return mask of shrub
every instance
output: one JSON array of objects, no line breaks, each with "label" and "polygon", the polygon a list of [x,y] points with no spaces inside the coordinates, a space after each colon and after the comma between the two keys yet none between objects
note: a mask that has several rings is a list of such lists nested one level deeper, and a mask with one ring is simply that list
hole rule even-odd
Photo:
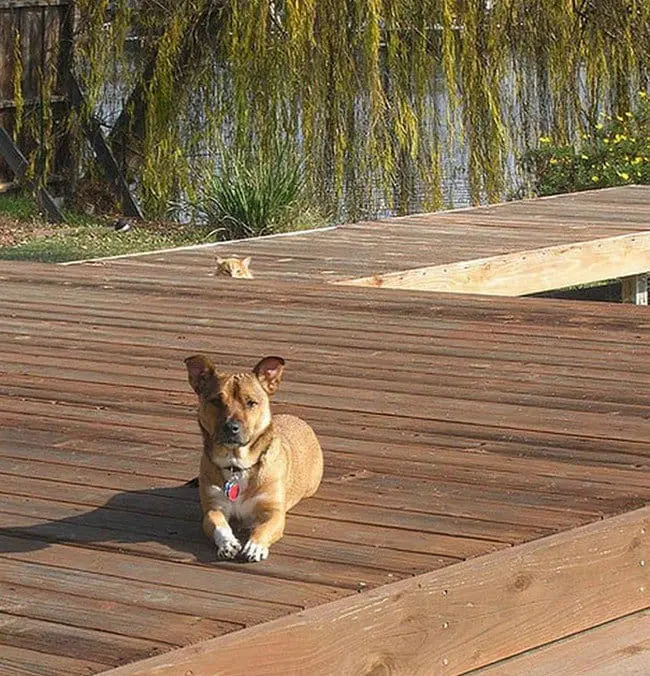
[{"label": "shrub", "polygon": [[285,149],[279,149],[268,157],[261,158],[240,153],[227,153],[223,156],[222,169],[219,173],[207,175],[198,191],[198,196],[184,206],[194,220],[214,227],[221,239],[237,239],[268,234],[322,224],[322,219],[307,204],[304,166],[298,161],[293,159]]},{"label": "shrub", "polygon": [[618,116],[604,116],[602,123],[595,124],[591,130],[583,134],[578,148],[571,145],[555,145],[549,137],[542,136],[536,149],[528,151],[522,159],[524,169],[529,176],[533,193],[540,195],[547,195],[629,184],[650,184],[650,104],[646,92],[640,92],[635,110]]}]

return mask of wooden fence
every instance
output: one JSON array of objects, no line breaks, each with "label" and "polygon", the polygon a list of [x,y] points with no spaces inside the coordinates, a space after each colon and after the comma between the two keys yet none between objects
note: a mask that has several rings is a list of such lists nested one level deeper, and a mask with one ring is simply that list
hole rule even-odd
[{"label": "wooden fence", "polygon": [[[62,120],[67,106],[68,76],[72,57],[73,0],[0,0],[0,125],[15,141],[23,155],[28,157],[35,149],[39,149],[36,159],[37,164],[43,161],[44,137],[48,130],[50,112],[42,104],[44,88],[48,88],[48,97],[54,131],[52,138],[52,177],[55,181],[61,178],[69,161],[66,139],[58,123]],[[15,174],[0,156],[0,191],[12,186]],[[22,125],[16,134],[17,112],[23,106]],[[20,97],[16,96],[16,80],[20,81]],[[48,76],[52,83],[48,87]]]}]

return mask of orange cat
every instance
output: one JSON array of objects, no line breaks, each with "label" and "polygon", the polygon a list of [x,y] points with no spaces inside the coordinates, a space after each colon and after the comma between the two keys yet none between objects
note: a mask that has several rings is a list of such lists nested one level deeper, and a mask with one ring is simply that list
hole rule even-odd
[{"label": "orange cat", "polygon": [[237,257],[223,258],[217,257],[216,262],[217,265],[215,273],[218,276],[226,276],[234,278],[241,278],[252,279],[254,274],[248,269],[252,258],[248,257],[243,259],[235,258]]}]

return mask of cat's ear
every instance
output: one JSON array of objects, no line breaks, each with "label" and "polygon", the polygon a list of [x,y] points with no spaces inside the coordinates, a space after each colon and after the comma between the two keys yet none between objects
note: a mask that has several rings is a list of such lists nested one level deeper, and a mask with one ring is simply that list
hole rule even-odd
[{"label": "cat's ear", "polygon": [[249,256],[242,259],[241,263],[244,268],[248,271],[251,261],[251,257]]},{"label": "cat's ear", "polygon": [[217,265],[221,265],[224,261],[224,259],[219,256],[217,256],[216,259],[216,263]]}]

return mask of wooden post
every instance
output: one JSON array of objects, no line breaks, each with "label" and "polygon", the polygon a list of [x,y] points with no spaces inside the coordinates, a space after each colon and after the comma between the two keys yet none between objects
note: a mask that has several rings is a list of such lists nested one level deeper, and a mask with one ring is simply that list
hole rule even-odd
[{"label": "wooden post", "polygon": [[[27,172],[29,165],[26,159],[15,144],[9,134],[4,128],[0,126],[0,155],[18,178],[22,178]],[[46,188],[37,181],[28,181],[29,187],[35,194],[40,206],[44,209],[50,221],[55,222],[64,222],[65,218],[49,193]]]},{"label": "wooden post", "polygon": [[648,275],[646,273],[625,277],[621,279],[621,294],[623,303],[633,303],[639,305],[648,305]]}]

